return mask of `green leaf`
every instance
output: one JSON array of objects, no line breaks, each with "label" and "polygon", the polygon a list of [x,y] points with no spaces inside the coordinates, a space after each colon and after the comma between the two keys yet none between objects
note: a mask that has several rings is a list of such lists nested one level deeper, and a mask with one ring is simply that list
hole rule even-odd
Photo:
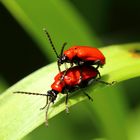
[{"label": "green leaf", "polygon": [[103,88],[94,93],[94,102],[92,105],[94,111],[95,111],[99,121],[98,127],[100,127],[99,131],[104,137],[110,140],[119,140],[119,139],[123,140],[127,140],[127,135],[125,125],[128,112],[128,108],[127,104],[126,99],[124,96],[124,91],[123,87],[121,83],[119,83],[115,85],[115,86]]},{"label": "green leaf", "polygon": [[[48,0],[37,1],[31,0],[30,1],[24,0],[2,0],[3,4],[22,26],[31,36],[39,45],[38,46],[46,56],[50,56],[48,61],[57,59],[56,58],[48,41],[45,35],[45,32],[43,35],[43,28],[47,28],[52,37],[54,43],[56,47],[58,52],[60,52],[61,47],[64,42],[66,42],[69,44],[66,46],[77,45],[92,45],[99,46],[100,44],[97,38],[91,31],[91,30],[87,24],[69,1],[55,0],[56,1]],[[54,55],[50,55],[51,52]]]},{"label": "green leaf", "polygon": [[[54,63],[49,65],[42,68],[28,76],[10,88],[0,96],[0,111],[1,113],[0,118],[1,122],[0,129],[1,133],[0,134],[0,139],[7,140],[15,140],[23,138],[26,135],[40,125],[45,122],[45,110],[41,111],[38,109],[44,105],[46,98],[42,97],[34,96],[28,96],[20,94],[13,94],[13,92],[18,90],[25,91],[45,93],[49,90],[54,77],[58,72],[56,63]],[[106,57],[106,65],[100,70],[103,80],[109,82],[114,81],[120,82],[132,78],[140,76],[140,54],[133,51],[140,48],[140,44],[136,44],[116,45],[103,48],[101,50]],[[60,95],[57,99],[56,103],[50,107],[49,114],[48,113],[49,119],[55,116],[62,111],[65,110],[65,106],[64,102],[64,97],[61,93]],[[86,98],[84,95],[80,94],[80,91],[71,95],[69,102],[69,106],[76,104]],[[85,89],[92,95],[97,93],[103,88],[107,86],[99,83],[95,84],[97,85],[93,84]]]},{"label": "green leaf", "polygon": [[139,134],[140,126],[140,106],[138,106],[133,112],[132,114],[132,111],[127,120],[127,126],[128,134],[130,138],[130,140],[139,140],[140,138],[140,132]]}]

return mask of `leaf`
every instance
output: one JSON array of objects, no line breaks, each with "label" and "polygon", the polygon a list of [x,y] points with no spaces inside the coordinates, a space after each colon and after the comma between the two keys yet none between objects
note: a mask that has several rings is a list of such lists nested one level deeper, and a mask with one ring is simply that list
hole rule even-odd
[{"label": "leaf", "polygon": [[140,128],[140,106],[139,106],[133,111],[134,112],[130,114],[127,121],[127,128],[128,134],[130,138],[130,140],[139,140],[140,136],[139,132]]},{"label": "leaf", "polygon": [[[94,102],[92,105],[94,111],[99,121],[98,126],[99,128],[100,126],[99,132],[106,138],[110,140],[119,140],[119,139],[123,140],[127,140],[127,135],[125,125],[128,112],[128,108],[126,100],[126,97],[124,97],[124,89],[121,83],[118,83],[114,86],[110,87],[102,88],[95,93],[94,94]],[[90,91],[89,88],[88,90]]]},{"label": "leaf", "polygon": [[[26,135],[40,125],[45,122],[45,110],[41,111],[39,110],[44,104],[46,99],[44,97],[32,96],[21,95],[13,94],[13,92],[18,90],[45,93],[49,90],[54,77],[58,72],[56,63],[54,63],[49,65],[42,68],[28,76],[10,88],[0,96],[0,113],[1,111],[0,119],[1,123],[0,128],[1,133],[0,134],[0,139],[7,140],[11,140],[11,139],[15,140],[23,138]],[[105,66],[100,70],[103,80],[109,82],[114,81],[120,82],[135,77],[140,76],[140,62],[139,53],[137,53],[133,50],[140,48],[140,44],[136,43],[137,44],[116,45],[103,48],[101,50],[106,57],[107,61]],[[50,109],[48,115],[49,119],[53,117],[65,109],[64,99],[61,93],[56,102]],[[85,99],[86,97],[80,94],[80,91],[71,96],[69,102],[69,107]],[[98,83],[95,86],[93,82],[93,84],[85,89],[92,95],[96,93],[106,86]]]}]

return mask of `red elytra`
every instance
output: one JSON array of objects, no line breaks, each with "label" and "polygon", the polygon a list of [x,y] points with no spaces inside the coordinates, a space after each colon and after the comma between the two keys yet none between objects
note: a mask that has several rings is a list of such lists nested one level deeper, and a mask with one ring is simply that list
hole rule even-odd
[{"label": "red elytra", "polygon": [[67,51],[66,49],[63,54],[60,59],[61,59],[62,62],[59,63],[67,62],[74,63],[75,63],[79,65],[82,64],[82,65],[85,64],[92,65],[96,64],[100,66],[103,66],[105,63],[105,57],[102,52],[98,49],[94,47],[86,46],[72,46],[74,47],[70,47]]}]

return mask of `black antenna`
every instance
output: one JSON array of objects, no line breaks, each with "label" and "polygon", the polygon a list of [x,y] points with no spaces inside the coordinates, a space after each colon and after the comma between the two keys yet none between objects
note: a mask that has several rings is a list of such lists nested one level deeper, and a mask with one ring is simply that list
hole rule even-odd
[{"label": "black antenna", "polygon": [[59,72],[61,72],[60,65],[59,59],[60,60],[62,59],[60,59],[63,53],[64,47],[68,44],[65,42],[62,46],[61,52],[59,58],[57,62]]},{"label": "black antenna", "polygon": [[56,50],[51,38],[49,33],[48,32],[46,28],[43,29],[47,36],[52,47],[57,57],[58,59],[59,57],[59,56]]},{"label": "black antenna", "polygon": [[31,95],[36,95],[45,96],[49,96],[46,94],[37,93],[29,92],[20,91],[16,91],[12,93],[26,94]]},{"label": "black antenna", "polygon": [[62,47],[61,51],[60,56],[62,56],[64,48],[67,44],[66,41],[62,46]]}]

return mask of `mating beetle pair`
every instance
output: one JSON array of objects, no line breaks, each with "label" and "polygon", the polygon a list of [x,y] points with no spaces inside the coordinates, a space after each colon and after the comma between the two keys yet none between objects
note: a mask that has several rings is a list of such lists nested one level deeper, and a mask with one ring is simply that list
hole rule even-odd
[{"label": "mating beetle pair", "polygon": [[[67,104],[68,100],[68,93],[77,90],[77,89],[86,87],[92,81],[98,81],[107,84],[113,84],[98,80],[101,78],[100,74],[98,70],[98,67],[102,67],[105,63],[105,58],[104,56],[99,49],[90,47],[88,46],[75,46],[71,47],[67,50],[63,52],[66,43],[63,44],[60,55],[58,55],[50,36],[46,29],[45,28],[45,32],[55,53],[56,53],[58,66],[59,72],[55,77],[54,79],[54,83],[51,86],[51,90],[48,91],[47,94],[34,93],[30,92],[19,91],[13,92],[15,93],[28,94],[45,96],[47,97],[47,101],[45,106],[42,108],[40,109],[45,109],[43,108],[47,107],[46,112],[46,125],[48,125],[47,116],[47,114],[50,104],[54,102],[57,97],[58,93],[66,94],[66,102],[65,100],[66,106],[66,110],[68,113],[68,108]],[[61,72],[60,66],[64,63],[69,63],[71,64],[70,68],[65,70]],[[84,92],[84,93],[88,98],[92,100],[92,99],[88,94]],[[91,65],[97,65],[96,68],[95,68]],[[73,66],[74,63],[77,66]]]}]

